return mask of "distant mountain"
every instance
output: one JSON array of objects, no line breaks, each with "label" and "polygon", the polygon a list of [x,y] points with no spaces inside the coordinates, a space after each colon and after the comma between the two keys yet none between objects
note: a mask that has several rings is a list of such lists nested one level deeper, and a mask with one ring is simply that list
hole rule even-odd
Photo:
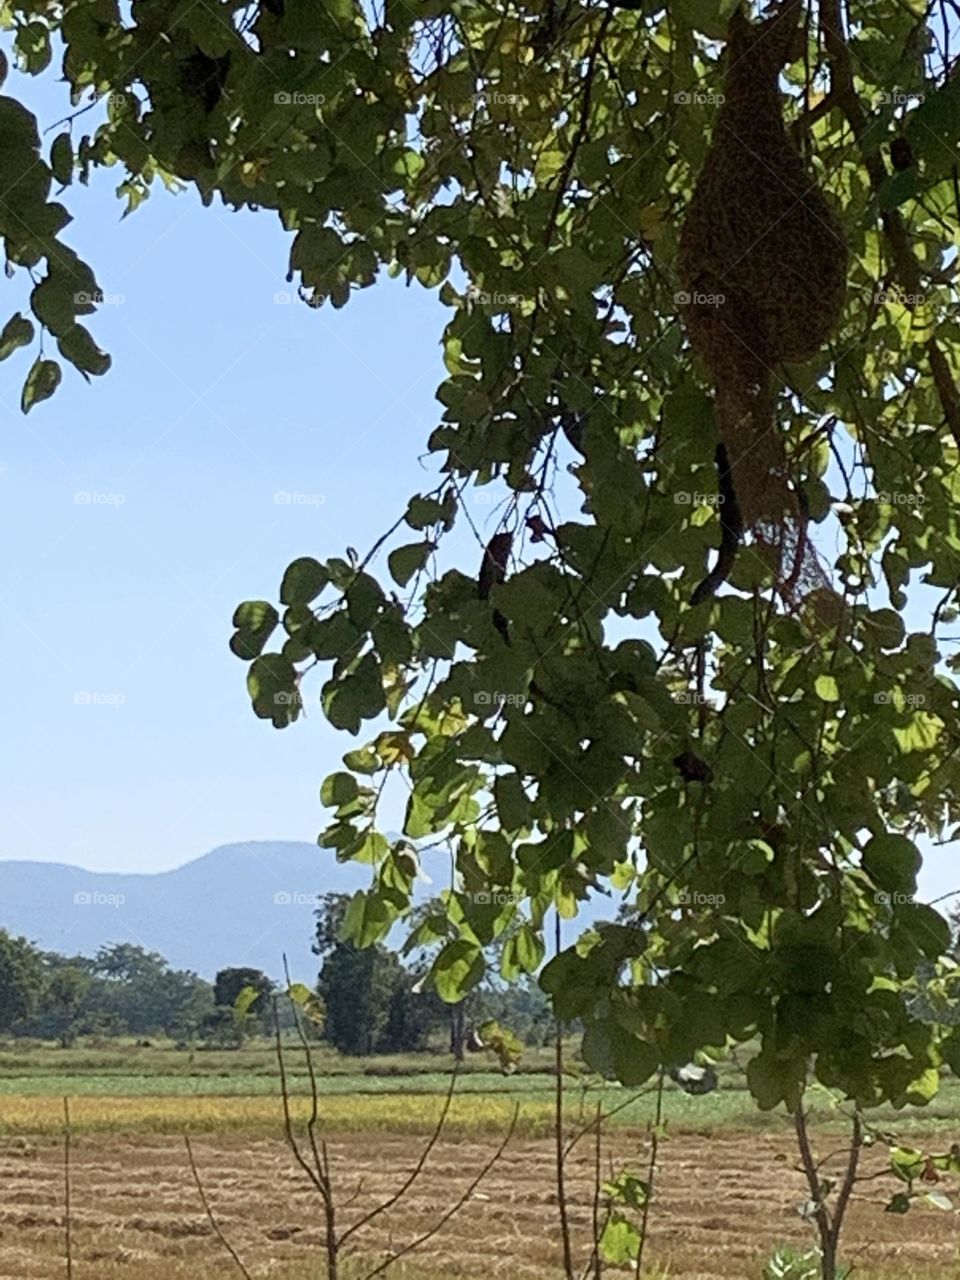
[{"label": "distant mountain", "polygon": [[51,951],[91,955],[104,943],[131,942],[162,954],[175,968],[192,969],[207,979],[226,966],[254,966],[280,978],[286,952],[293,978],[313,982],[319,963],[311,953],[316,900],[325,892],[353,892],[369,883],[369,867],[336,863],[332,852],[304,842],[262,841],[225,845],[172,871],[154,874],[121,874],[93,872],[65,864],[0,860],[0,926]]}]

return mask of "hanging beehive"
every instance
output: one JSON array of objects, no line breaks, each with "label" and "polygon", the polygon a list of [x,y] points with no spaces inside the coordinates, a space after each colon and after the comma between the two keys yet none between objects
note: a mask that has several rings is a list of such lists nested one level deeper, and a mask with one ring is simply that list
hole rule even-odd
[{"label": "hanging beehive", "polygon": [[744,524],[777,554],[779,584],[787,593],[824,580],[804,534],[805,521],[793,489],[783,434],[775,420],[772,381],[778,363],[809,360],[825,342],[839,319],[846,287],[847,251],[841,227],[789,137],[783,121],[780,75],[797,47],[799,0],[782,0],[776,13],[761,24],[751,23],[739,9],[729,23],[723,95],[710,146],[681,230],[677,268],[685,298],[683,310],[691,343],[708,368],[714,384],[716,421],[730,461],[731,476]]}]

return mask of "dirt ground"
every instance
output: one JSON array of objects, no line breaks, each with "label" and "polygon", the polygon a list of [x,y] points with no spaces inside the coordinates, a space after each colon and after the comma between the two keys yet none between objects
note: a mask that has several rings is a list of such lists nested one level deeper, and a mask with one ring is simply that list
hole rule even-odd
[{"label": "dirt ground", "polygon": [[[687,1136],[673,1136],[661,1146],[662,1163],[650,1235],[650,1260],[664,1266],[671,1280],[726,1280],[760,1275],[763,1261],[778,1243],[806,1244],[810,1238],[796,1208],[807,1197],[786,1135]],[[71,1175],[74,1279],[240,1275],[214,1234],[201,1203],[182,1141],[171,1138],[74,1138]],[[529,1280],[556,1276],[559,1253],[550,1141],[516,1138],[461,1212],[418,1253],[409,1275]],[[197,1138],[193,1145],[204,1188],[223,1232],[253,1276],[322,1275],[319,1253],[323,1236],[317,1196],[281,1141]],[[0,1143],[0,1276],[5,1280],[58,1280],[65,1275],[63,1244],[64,1202],[63,1150],[54,1143],[12,1139]],[[956,1215],[926,1207],[899,1217],[882,1212],[894,1186],[886,1177],[864,1183],[851,1208],[845,1255],[861,1275],[957,1275]],[[495,1149],[496,1140],[445,1138],[434,1149],[423,1173],[404,1202],[356,1239],[367,1258],[377,1259],[433,1226]],[[392,1192],[411,1169],[420,1147],[408,1137],[344,1136],[330,1140],[331,1160],[340,1182],[344,1225]],[[592,1154],[585,1140],[570,1159],[570,1196],[579,1257],[584,1268],[592,1191]],[[621,1135],[611,1140],[606,1157],[643,1169],[645,1139]],[[866,1152],[864,1173],[879,1169],[883,1155]],[[838,1146],[836,1137],[823,1137],[820,1150],[826,1154]]]}]

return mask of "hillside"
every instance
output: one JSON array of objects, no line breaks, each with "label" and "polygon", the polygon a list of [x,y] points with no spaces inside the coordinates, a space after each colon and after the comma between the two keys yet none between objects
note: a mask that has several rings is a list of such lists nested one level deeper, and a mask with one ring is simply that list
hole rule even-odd
[{"label": "hillside", "polygon": [[312,981],[318,964],[310,949],[316,898],[326,892],[351,892],[368,882],[369,870],[357,865],[339,865],[329,851],[305,842],[261,841],[222,846],[172,871],[153,874],[98,873],[65,864],[21,861],[0,861],[0,927],[27,937],[43,948],[70,954],[91,954],[104,943],[128,941],[162,953],[174,967],[191,969],[210,979],[221,966],[254,965],[279,978],[286,951],[293,976]]}]

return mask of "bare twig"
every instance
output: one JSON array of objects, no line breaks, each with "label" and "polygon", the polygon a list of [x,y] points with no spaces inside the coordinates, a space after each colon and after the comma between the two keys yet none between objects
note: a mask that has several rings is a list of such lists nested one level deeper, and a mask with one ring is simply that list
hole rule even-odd
[{"label": "bare twig", "polygon": [[402,1258],[415,1250],[439,1232],[442,1228],[463,1206],[473,1194],[477,1187],[502,1156],[514,1133],[519,1115],[519,1103],[517,1103],[506,1135],[494,1153],[454,1204],[438,1220],[432,1227],[366,1274],[365,1280],[370,1280],[384,1272]]},{"label": "bare twig", "polygon": [[643,1259],[647,1239],[650,1210],[653,1197],[659,1147],[659,1139],[662,1120],[665,1073],[662,1067],[659,1076],[654,1124],[652,1133],[650,1161],[648,1167],[647,1185],[643,1205],[640,1228],[640,1237],[636,1262],[635,1277],[641,1280]]},{"label": "bare twig", "polygon": [[[564,1277],[568,1280],[575,1280],[566,1189],[565,1169],[564,1118],[564,1080],[563,1025],[558,1016],[555,1023],[555,1090],[554,1131],[556,1155],[555,1167],[559,1218],[563,1256]],[[561,924],[558,910],[555,920],[555,953],[559,955],[561,948]]]},{"label": "bare twig", "polygon": [[71,1182],[71,1122],[69,1104],[69,1099],[64,1095],[63,1100],[64,1126],[64,1236],[67,1280],[73,1279],[72,1235]]},{"label": "bare twig", "polygon": [[252,1276],[237,1253],[224,1234],[214,1214],[207,1198],[188,1134],[184,1133],[184,1141],[191,1169],[201,1202],[211,1226],[220,1242],[246,1280],[253,1280]]},{"label": "bare twig", "polygon": [[381,1214],[395,1205],[406,1193],[420,1175],[433,1148],[439,1139],[446,1122],[458,1076],[458,1070],[456,1064],[451,1074],[450,1083],[438,1121],[416,1164],[407,1178],[397,1190],[344,1231],[340,1237],[341,1248],[355,1232],[368,1225]]}]

